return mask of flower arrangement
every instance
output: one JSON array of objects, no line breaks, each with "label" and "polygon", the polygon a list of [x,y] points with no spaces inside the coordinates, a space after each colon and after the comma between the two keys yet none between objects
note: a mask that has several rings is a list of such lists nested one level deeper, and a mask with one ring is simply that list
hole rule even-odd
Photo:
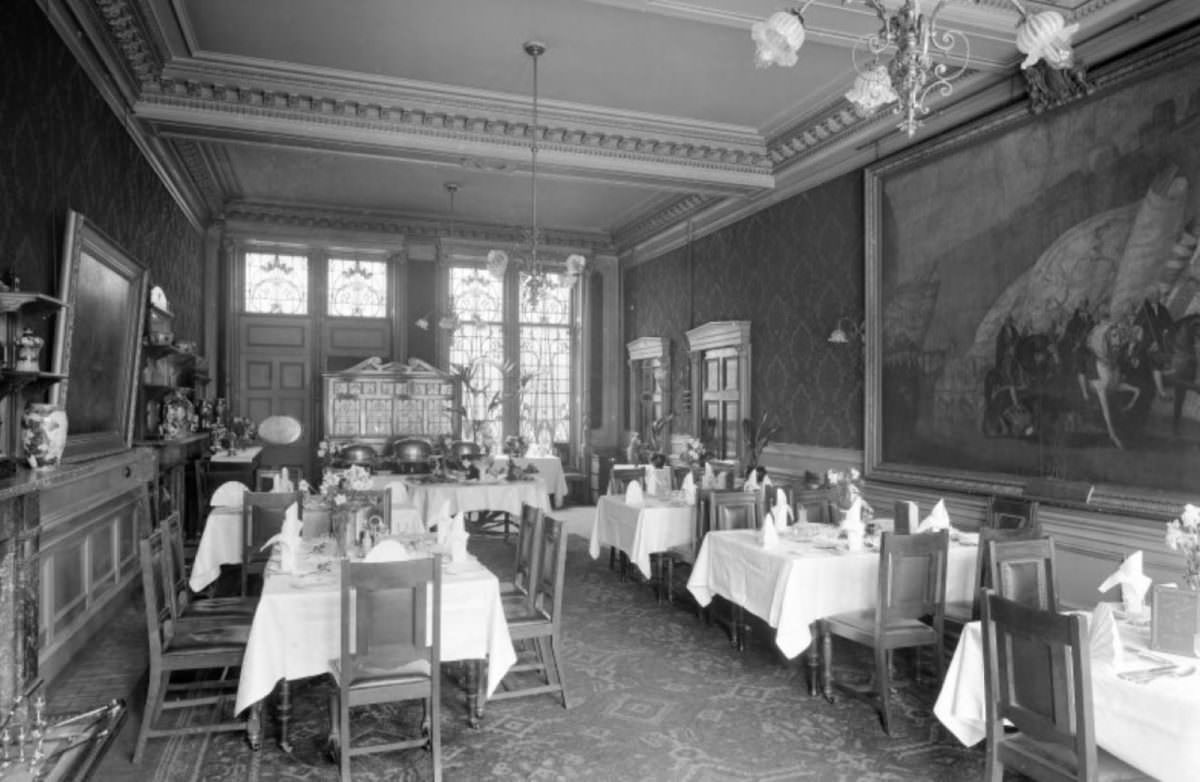
[{"label": "flower arrangement", "polygon": [[1172,550],[1184,552],[1185,557],[1184,579],[1187,587],[1194,590],[1200,590],[1200,507],[1188,503],[1179,517],[1169,522],[1166,529],[1166,543]]},{"label": "flower arrangement", "polygon": [[707,461],[713,457],[713,452],[698,438],[693,437],[688,439],[684,447],[679,456],[682,461],[693,466],[703,466]]},{"label": "flower arrangement", "polygon": [[825,480],[830,492],[831,499],[839,509],[846,510],[850,508],[856,499],[862,499],[864,511],[872,510],[862,496],[862,474],[855,467],[845,471],[830,469],[826,471]]},{"label": "flower arrangement", "polygon": [[510,435],[505,438],[503,444],[503,453],[511,457],[524,457],[528,451],[529,447],[528,439],[521,435]]},{"label": "flower arrangement", "polygon": [[326,468],[323,472],[322,481],[319,491],[322,503],[331,509],[335,509],[345,506],[349,501],[348,492],[369,490],[372,486],[371,474],[368,469],[360,465],[354,465],[344,470],[337,470]]}]

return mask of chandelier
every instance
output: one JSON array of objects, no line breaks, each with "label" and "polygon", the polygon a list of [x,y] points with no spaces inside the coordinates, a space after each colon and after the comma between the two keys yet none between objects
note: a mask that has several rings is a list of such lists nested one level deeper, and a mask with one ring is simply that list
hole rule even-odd
[{"label": "chandelier", "polygon": [[537,192],[536,187],[538,140],[540,130],[538,124],[538,59],[546,50],[546,46],[539,42],[526,42],[522,48],[533,60],[532,122],[530,136],[531,158],[530,196],[531,206],[531,222],[523,243],[528,246],[516,252],[512,258],[503,250],[495,249],[487,252],[488,271],[498,279],[503,279],[509,266],[515,267],[524,278],[524,287],[530,306],[536,306],[545,292],[556,287],[572,288],[583,270],[586,262],[582,255],[572,254],[565,260],[565,266],[539,257],[539,245],[542,239],[537,222]]},{"label": "chandelier", "polygon": [[[857,74],[853,87],[844,95],[861,116],[871,116],[882,107],[894,104],[892,111],[902,119],[897,127],[911,138],[923,123],[921,118],[931,112],[926,100],[934,91],[946,98],[953,92],[952,82],[966,71],[969,64],[969,41],[962,31],[938,26],[938,15],[948,0],[937,0],[928,14],[922,13],[922,0],[903,0],[894,11],[889,11],[880,0],[861,0],[875,11],[882,25],[880,31],[857,40],[851,57]],[[1079,25],[1067,25],[1062,15],[1052,10],[1029,14],[1019,0],[1010,0],[1022,17],[1017,27],[1016,46],[1026,56],[1020,67],[1029,68],[1041,60],[1054,70],[1069,69],[1074,65],[1070,39]],[[802,8],[779,11],[752,26],[751,35],[757,46],[756,61],[757,67],[793,67],[806,34],[802,14],[814,0],[809,0]]]}]

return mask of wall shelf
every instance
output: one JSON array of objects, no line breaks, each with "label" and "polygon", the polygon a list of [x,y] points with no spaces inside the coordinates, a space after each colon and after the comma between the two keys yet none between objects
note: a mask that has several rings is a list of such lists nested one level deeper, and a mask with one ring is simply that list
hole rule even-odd
[{"label": "wall shelf", "polygon": [[64,374],[44,372],[24,372],[0,367],[0,399],[27,387],[31,387],[35,389],[45,388],[67,378]]}]

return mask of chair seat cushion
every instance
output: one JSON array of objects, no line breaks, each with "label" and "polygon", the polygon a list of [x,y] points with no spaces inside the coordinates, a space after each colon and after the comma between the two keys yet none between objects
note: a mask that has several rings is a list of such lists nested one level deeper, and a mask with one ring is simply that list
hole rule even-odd
[{"label": "chair seat cushion", "polygon": [[[1034,758],[1041,764],[1052,763],[1062,769],[1066,778],[1074,778],[1078,773],[1074,759],[1074,753],[1063,746],[1046,742],[1040,742],[1020,733],[1007,734],[1001,745],[999,757],[1003,761],[1012,756],[1021,756]],[[1154,778],[1129,765],[1102,749],[1097,748],[1098,772],[1096,777],[1098,782],[1132,782],[1136,780],[1149,780]]]},{"label": "chair seat cushion", "polygon": [[[875,621],[875,612],[871,610],[856,612],[849,612],[828,617],[822,620],[833,634],[856,642],[870,645],[874,645]],[[932,627],[916,619],[900,619],[888,624],[884,629],[885,635],[904,639],[903,645],[912,645],[936,642],[936,635]]]},{"label": "chair seat cushion", "polygon": [[180,629],[174,634],[164,648],[164,653],[207,653],[234,652],[245,649],[249,632],[249,625],[216,628],[212,627],[192,630]]},{"label": "chair seat cushion", "polygon": [[[381,687],[419,682],[430,679],[431,667],[427,659],[400,661],[390,658],[373,657],[369,655],[364,657],[353,657],[353,666],[348,684],[351,688]],[[343,680],[340,659],[330,660],[330,668],[336,683],[341,687]]]}]

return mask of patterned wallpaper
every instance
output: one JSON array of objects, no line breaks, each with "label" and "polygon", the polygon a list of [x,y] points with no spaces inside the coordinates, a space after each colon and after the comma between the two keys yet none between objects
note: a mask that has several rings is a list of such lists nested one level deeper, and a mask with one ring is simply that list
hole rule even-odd
[{"label": "patterned wallpaper", "polygon": [[96,90],[35,2],[6,3],[4,24],[0,24],[0,205],[0,273],[11,269],[20,277],[22,290],[49,292],[57,296],[65,220],[68,208],[80,212],[150,270],[152,283],[163,287],[176,315],[175,330],[180,338],[196,340],[201,336],[203,237],[188,222],[120,122]]},{"label": "patterned wallpaper", "polygon": [[[626,341],[641,337],[666,337],[671,341],[673,408],[678,411],[688,375],[687,330],[710,321],[743,320],[751,321],[753,414],[756,420],[765,412],[782,427],[775,441],[838,448],[862,448],[863,407],[862,356],[858,349],[825,341],[840,316],[860,322],[863,316],[863,203],[861,174],[856,171],[761,211],[737,223],[625,272]],[[681,416],[673,425],[676,433],[690,431],[690,421]]]}]

